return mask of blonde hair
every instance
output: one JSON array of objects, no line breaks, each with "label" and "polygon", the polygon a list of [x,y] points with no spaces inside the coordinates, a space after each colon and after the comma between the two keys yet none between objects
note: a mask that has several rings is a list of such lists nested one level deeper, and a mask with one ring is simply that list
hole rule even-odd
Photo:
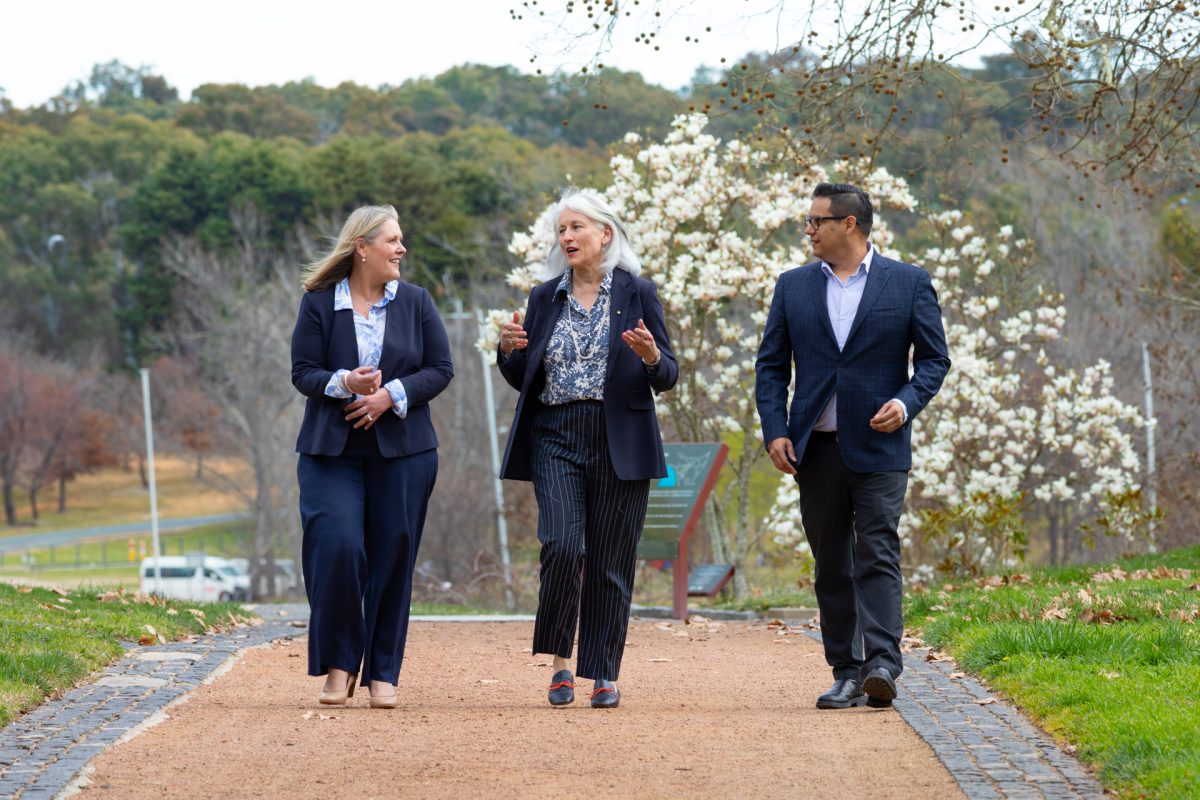
[{"label": "blonde hair", "polygon": [[568,267],[566,256],[559,244],[557,230],[561,214],[568,210],[580,213],[592,221],[601,231],[607,228],[611,231],[611,238],[603,254],[601,266],[605,273],[619,267],[634,275],[640,274],[641,268],[639,259],[633,251],[624,227],[613,208],[603,199],[594,193],[572,187],[564,190],[558,202],[550,209],[545,218],[553,233],[551,238],[553,243],[539,276],[543,280],[551,279],[562,275]]},{"label": "blonde hair", "polygon": [[392,205],[360,206],[349,215],[331,251],[326,255],[308,265],[303,274],[303,288],[307,291],[321,291],[330,288],[349,275],[354,264],[355,246],[358,239],[362,239],[369,243],[373,242],[383,224],[389,219],[398,222],[398,214]]}]

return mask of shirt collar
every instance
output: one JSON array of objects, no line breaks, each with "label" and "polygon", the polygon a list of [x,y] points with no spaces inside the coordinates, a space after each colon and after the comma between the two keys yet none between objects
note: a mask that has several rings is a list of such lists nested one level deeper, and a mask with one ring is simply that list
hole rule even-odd
[{"label": "shirt collar", "polygon": [[[334,310],[353,310],[353,303],[347,276],[335,285]],[[398,289],[399,281],[393,280],[385,284],[383,297],[375,306],[385,306],[394,299]]]},{"label": "shirt collar", "polygon": [[[865,275],[869,275],[874,253],[874,248],[872,244],[868,242],[868,249],[864,258],[855,272],[850,276],[853,277],[860,272]],[[821,261],[821,270],[829,277],[836,277],[833,272],[832,268],[826,261]]]},{"label": "shirt collar", "polygon": [[[573,272],[573,268],[568,268],[564,273],[557,286],[554,293],[556,297],[561,294],[569,294]],[[610,294],[613,277],[612,270],[605,273],[600,285],[600,294]]]}]

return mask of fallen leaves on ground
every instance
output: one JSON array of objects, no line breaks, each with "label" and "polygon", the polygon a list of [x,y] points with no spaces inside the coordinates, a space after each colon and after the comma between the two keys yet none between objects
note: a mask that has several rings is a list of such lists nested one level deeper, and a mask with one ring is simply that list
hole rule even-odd
[{"label": "fallen leaves on ground", "polygon": [[327,715],[319,713],[315,713],[310,710],[303,713],[302,717],[304,720],[315,719],[321,721],[337,719],[336,715]]},{"label": "fallen leaves on ground", "polygon": [[1193,574],[1193,570],[1187,569],[1176,569],[1161,565],[1154,569],[1140,569],[1127,573],[1117,566],[1113,566],[1110,570],[1095,573],[1091,576],[1091,580],[1096,583],[1115,582],[1122,582],[1128,580],[1167,580],[1172,579],[1189,580]]}]

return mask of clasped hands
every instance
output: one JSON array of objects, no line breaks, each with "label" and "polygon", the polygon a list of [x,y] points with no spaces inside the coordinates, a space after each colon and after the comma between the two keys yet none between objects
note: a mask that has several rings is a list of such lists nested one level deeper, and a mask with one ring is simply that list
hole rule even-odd
[{"label": "clasped hands", "polygon": [[[646,327],[643,320],[639,319],[636,328],[621,332],[621,339],[647,364],[654,364],[659,360],[660,354],[653,336]],[[527,334],[521,323],[519,312],[514,312],[512,320],[501,324],[500,350],[507,356],[517,349],[525,349],[529,346]]]},{"label": "clasped hands", "polygon": [[354,428],[370,428],[385,413],[391,409],[393,404],[390,392],[376,390],[381,387],[382,373],[376,367],[362,366],[347,373],[343,381],[346,389],[360,396],[345,407],[346,413],[345,419],[353,424]]}]

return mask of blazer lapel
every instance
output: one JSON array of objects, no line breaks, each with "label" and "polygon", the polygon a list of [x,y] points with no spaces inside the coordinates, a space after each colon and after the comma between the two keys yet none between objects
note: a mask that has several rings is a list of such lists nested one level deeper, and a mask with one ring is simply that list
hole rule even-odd
[{"label": "blazer lapel", "polygon": [[[540,370],[545,350],[561,312],[561,303],[565,301],[565,294],[561,302],[557,297],[555,291],[548,291],[540,301],[538,327],[536,331],[527,331],[530,346],[527,350],[524,384],[527,389],[532,383],[535,376]],[[530,369],[528,365],[534,365],[535,369]]]},{"label": "blazer lapel", "polygon": [[606,381],[611,379],[619,349],[623,344],[620,337],[629,319],[629,308],[631,304],[633,293],[629,274],[624,270],[614,267],[613,278],[610,289],[610,321],[609,342],[606,375]]},{"label": "blazer lapel", "polygon": [[400,309],[400,293],[398,289],[396,295],[387,305],[387,314],[385,320],[384,336],[381,344],[381,348],[379,369],[386,375],[391,374],[399,359],[398,349],[390,346],[393,333],[399,331],[402,323]]},{"label": "blazer lapel", "polygon": [[883,289],[890,278],[888,263],[877,251],[873,257],[864,292],[859,304],[857,311],[846,341],[847,347],[867,315],[878,299]]},{"label": "blazer lapel", "polygon": [[822,327],[836,347],[837,339],[830,319],[827,298],[827,277],[818,262],[812,271],[808,283],[806,301],[812,303],[817,317],[820,321]]},{"label": "blazer lapel", "polygon": [[337,364],[352,364],[351,369],[360,365],[358,351],[356,334],[353,317],[354,311],[348,309],[333,312],[333,323],[331,337],[328,347],[331,355],[330,363]]}]

